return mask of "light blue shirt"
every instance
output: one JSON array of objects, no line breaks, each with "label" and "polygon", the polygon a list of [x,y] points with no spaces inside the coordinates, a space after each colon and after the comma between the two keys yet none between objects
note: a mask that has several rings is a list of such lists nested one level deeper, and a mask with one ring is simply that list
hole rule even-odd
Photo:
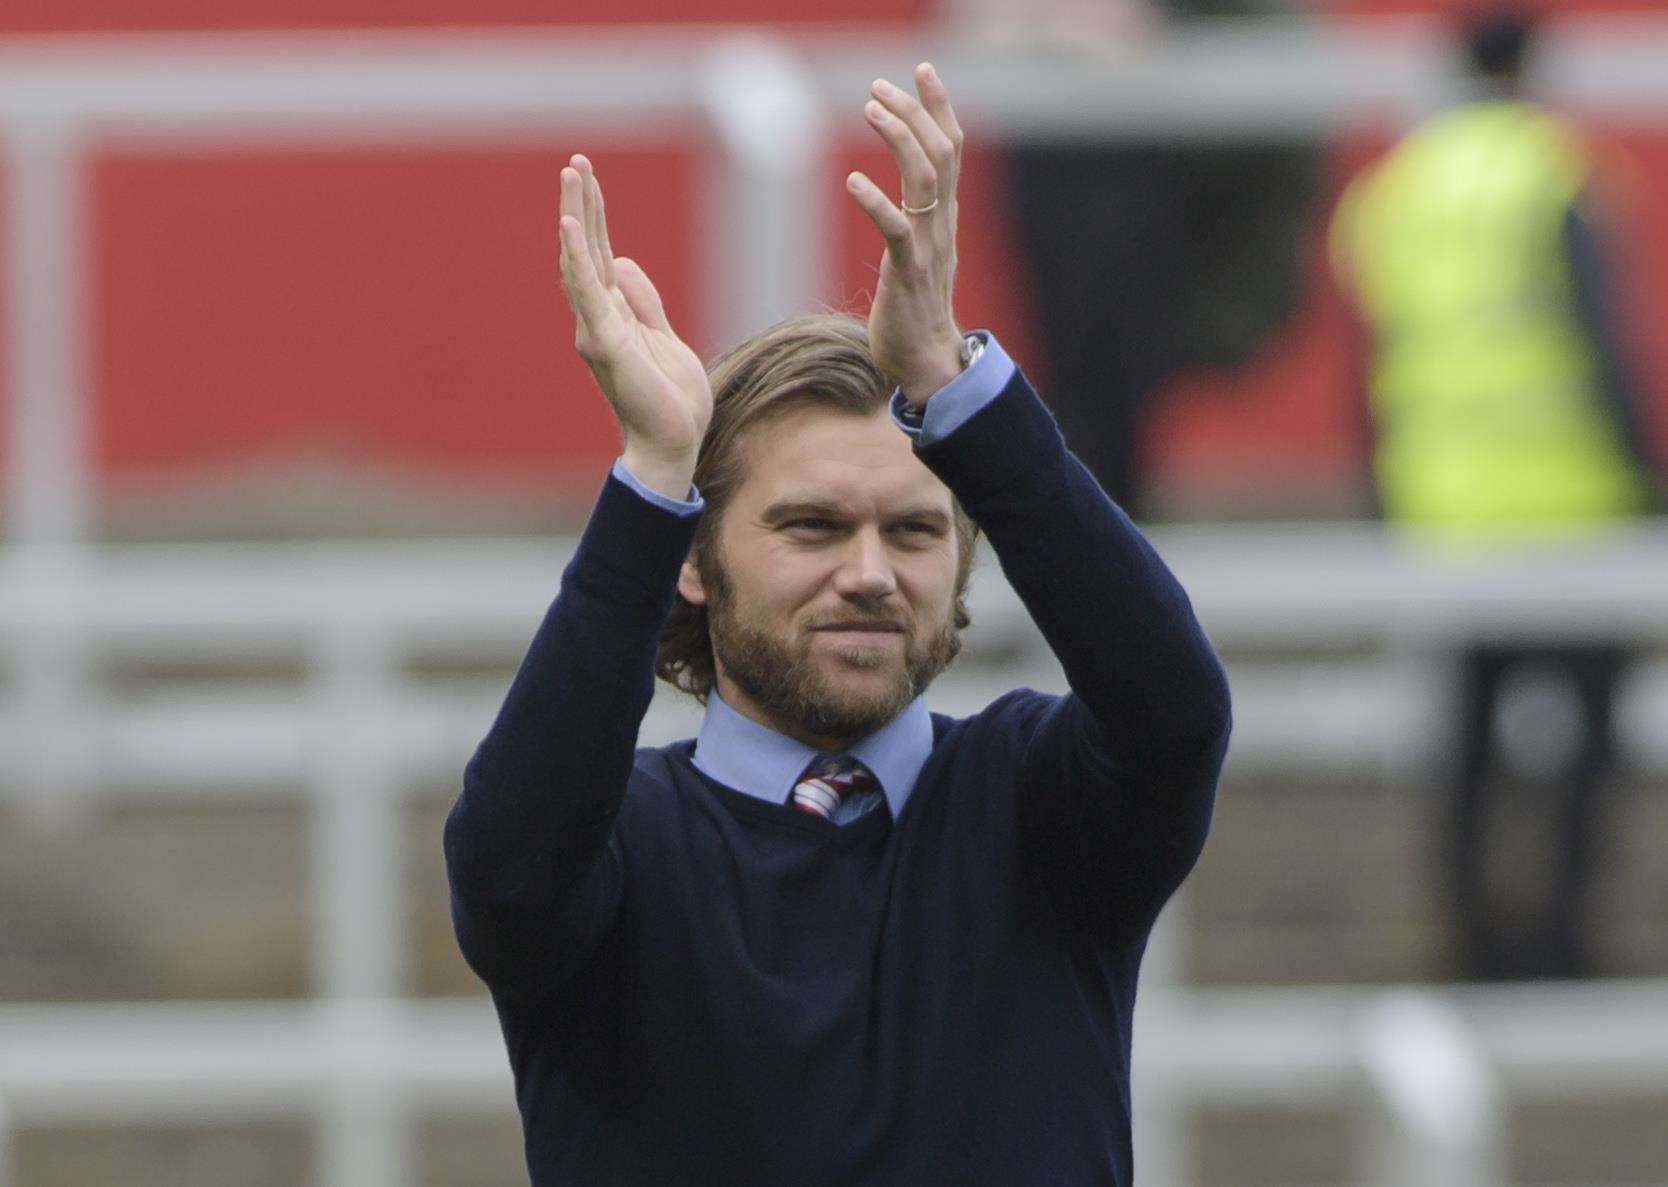
[{"label": "light blue shirt", "polygon": [[[699,770],[723,785],[773,803],[788,804],[795,781],[821,752],[747,717],[725,703],[715,688],[709,696],[692,761]],[[895,820],[901,812],[933,747],[933,726],[923,697],[918,697],[895,718],[844,752],[862,761],[880,784],[880,793],[843,799],[833,817],[835,824],[846,824],[878,806],[883,796]]]},{"label": "light blue shirt", "polygon": [[[692,760],[699,770],[723,785],[773,803],[787,803],[794,784],[819,751],[746,717],[724,702],[715,688],[709,698]],[[845,752],[864,762],[880,784],[881,794],[843,800],[833,817],[836,824],[846,824],[878,806],[883,796],[895,820],[901,812],[932,749],[932,722],[923,697],[918,697],[895,718]],[[923,411],[910,408],[900,389],[894,392],[889,408],[895,422],[923,448],[947,437],[1002,392],[1012,378],[1016,366],[988,331],[973,331],[984,349],[965,371],[929,398]],[[686,500],[676,500],[646,487],[619,459],[614,464],[613,475],[651,503],[679,515],[697,515],[706,505],[693,485]]]}]

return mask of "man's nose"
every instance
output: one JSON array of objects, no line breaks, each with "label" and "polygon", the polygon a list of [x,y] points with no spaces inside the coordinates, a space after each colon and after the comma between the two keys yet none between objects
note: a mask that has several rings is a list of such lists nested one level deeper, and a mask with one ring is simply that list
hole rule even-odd
[{"label": "man's nose", "polygon": [[866,528],[852,534],[835,581],[838,589],[845,596],[874,598],[889,595],[896,590],[895,576],[885,544],[878,529]]}]

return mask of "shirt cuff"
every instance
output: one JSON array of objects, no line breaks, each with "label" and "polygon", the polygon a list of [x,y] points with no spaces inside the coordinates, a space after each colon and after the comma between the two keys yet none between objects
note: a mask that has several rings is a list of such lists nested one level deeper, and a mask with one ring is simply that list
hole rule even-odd
[{"label": "shirt cuff", "polygon": [[899,388],[894,391],[889,408],[896,424],[916,441],[918,447],[930,446],[948,436],[993,400],[1006,388],[1015,371],[1015,365],[991,333],[977,329],[968,335],[982,343],[982,351],[967,369],[928,399],[922,407],[911,407]]},{"label": "shirt cuff", "polygon": [[690,516],[698,514],[704,509],[704,500],[695,487],[691,485],[688,500],[676,500],[646,486],[624,463],[622,457],[615,460],[612,469],[612,474],[650,504],[681,516]]}]

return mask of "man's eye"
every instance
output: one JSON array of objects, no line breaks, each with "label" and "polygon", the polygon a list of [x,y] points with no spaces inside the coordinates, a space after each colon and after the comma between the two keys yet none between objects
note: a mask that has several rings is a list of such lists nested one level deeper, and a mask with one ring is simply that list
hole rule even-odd
[{"label": "man's eye", "polygon": [[790,521],[783,526],[794,529],[804,529],[816,531],[829,530],[832,526],[832,522],[826,519],[814,517],[806,517]]},{"label": "man's eye", "polygon": [[936,525],[920,521],[910,521],[900,525],[904,531],[914,534],[935,535],[937,531]]}]

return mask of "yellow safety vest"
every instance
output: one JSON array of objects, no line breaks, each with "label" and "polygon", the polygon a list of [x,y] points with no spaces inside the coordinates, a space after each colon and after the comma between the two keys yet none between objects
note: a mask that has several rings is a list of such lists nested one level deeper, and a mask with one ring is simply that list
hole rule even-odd
[{"label": "yellow safety vest", "polygon": [[1347,191],[1332,227],[1333,262],[1355,293],[1375,339],[1369,394],[1377,432],[1374,464],[1383,507],[1394,522],[1454,541],[1572,535],[1639,513],[1645,506],[1645,487],[1612,419],[1598,403],[1592,349],[1573,312],[1573,292],[1560,234],[1566,211],[1587,180],[1587,163],[1570,126],[1528,103],[1501,100],[1466,104],[1422,125]]}]

